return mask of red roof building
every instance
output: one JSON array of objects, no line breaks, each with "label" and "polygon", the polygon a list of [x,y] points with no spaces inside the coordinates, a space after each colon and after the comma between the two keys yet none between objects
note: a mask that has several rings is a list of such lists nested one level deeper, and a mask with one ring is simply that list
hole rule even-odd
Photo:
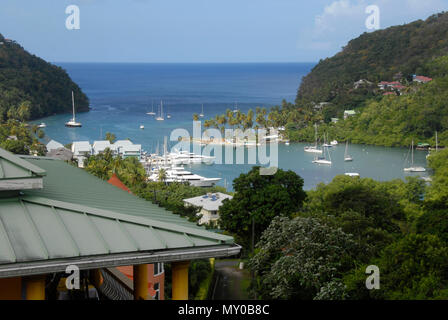
[{"label": "red roof building", "polygon": [[433,80],[433,79],[428,77],[422,76],[416,76],[416,74],[413,78],[413,81],[421,83],[427,83]]},{"label": "red roof building", "polygon": [[114,173],[108,181],[108,183],[109,183],[129,193],[132,193],[129,188],[127,188],[125,184],[117,177],[115,173]]}]

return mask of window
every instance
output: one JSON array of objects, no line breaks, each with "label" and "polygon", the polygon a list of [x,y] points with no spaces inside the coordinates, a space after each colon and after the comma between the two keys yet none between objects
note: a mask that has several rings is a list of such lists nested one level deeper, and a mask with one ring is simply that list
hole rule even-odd
[{"label": "window", "polygon": [[155,263],[154,266],[154,276],[157,276],[163,273],[164,271],[164,264],[162,263]]},{"label": "window", "polygon": [[155,283],[154,285],[154,289],[156,292],[155,297],[154,295],[154,300],[160,300],[160,285],[159,283]]}]

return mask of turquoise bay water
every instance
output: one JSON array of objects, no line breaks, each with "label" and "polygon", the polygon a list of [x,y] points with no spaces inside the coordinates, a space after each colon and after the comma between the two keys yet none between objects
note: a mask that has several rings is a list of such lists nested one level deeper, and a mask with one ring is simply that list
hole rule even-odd
[{"label": "turquoise bay water", "polygon": [[[52,116],[34,122],[44,122],[48,125],[45,131],[48,136],[64,144],[79,140],[97,140],[107,132],[112,132],[120,139],[130,138],[133,142],[141,144],[146,151],[154,152],[158,143],[162,151],[163,136],[169,136],[173,129],[182,128],[192,131],[192,114],[201,112],[201,104],[204,104],[205,119],[223,113],[227,108],[234,109],[236,103],[240,110],[245,111],[256,106],[267,107],[280,104],[283,99],[293,102],[301,79],[314,65],[305,63],[271,64],[129,64],[59,63],[90,98],[92,111],[78,114],[76,119],[83,123],[83,128],[65,128],[64,123],[70,118],[69,114]],[[321,182],[330,182],[334,176],[348,172],[358,172],[363,177],[371,177],[379,180],[402,179],[408,174],[403,172],[408,149],[354,145],[350,146],[350,154],[355,158],[353,163],[343,162],[345,144],[331,149],[332,167],[312,164],[313,155],[304,153],[302,144],[293,144],[289,146],[279,145],[279,167],[293,170],[304,178],[306,190],[312,188]],[[222,177],[220,184],[231,189],[231,181],[241,173],[249,171],[252,165],[195,165],[187,166],[191,171],[209,177]],[[172,118],[161,122],[146,114],[152,107],[153,101],[155,113],[162,98],[165,112],[171,114]],[[425,152],[416,151],[414,164],[426,166]],[[145,130],[139,129],[139,125],[145,125]]]}]

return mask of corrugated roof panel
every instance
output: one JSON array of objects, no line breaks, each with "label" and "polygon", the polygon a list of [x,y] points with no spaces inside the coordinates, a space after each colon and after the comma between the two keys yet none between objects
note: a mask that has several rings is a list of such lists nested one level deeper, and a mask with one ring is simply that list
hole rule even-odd
[{"label": "corrugated roof panel", "polygon": [[[182,233],[176,233],[164,230],[158,229],[157,230],[158,234],[164,239],[168,247],[168,248],[183,247],[188,247],[193,246],[193,244],[189,238],[190,237],[186,236]],[[217,241],[215,241],[216,245]]]},{"label": "corrugated roof panel", "polygon": [[59,208],[55,208],[60,214],[63,221],[69,232],[72,236],[76,243],[82,255],[106,254],[109,253],[109,249],[103,242],[103,240],[100,235],[98,235],[95,227],[89,219],[90,218],[83,213],[66,210]]},{"label": "corrugated roof panel", "polygon": [[164,242],[158,236],[150,227],[146,226],[138,225],[125,222],[122,222],[122,224],[129,232],[132,237],[139,248],[139,250],[155,250],[166,249]]},{"label": "corrugated roof panel", "polygon": [[120,222],[116,220],[103,218],[95,216],[90,217],[100,232],[104,239],[107,243],[109,247],[111,252],[122,252],[137,251],[138,249],[133,242],[126,233],[126,231],[120,226]]},{"label": "corrugated roof panel", "polygon": [[32,174],[29,170],[15,164],[9,161],[2,158],[0,160],[0,164],[2,171],[3,175],[0,177],[4,179],[13,178],[19,178],[30,177],[33,175]]},{"label": "corrugated roof panel", "polygon": [[13,249],[9,240],[6,230],[3,225],[3,224],[0,218],[0,264],[5,263],[12,263],[16,261],[16,257]]},{"label": "corrugated roof panel", "polygon": [[150,202],[116,188],[116,187],[90,174],[84,170],[70,165],[61,160],[36,157],[23,157],[28,161],[46,170],[47,174],[44,178],[44,188],[41,190],[34,190],[26,191],[26,194],[45,197],[66,202],[74,203],[96,208],[104,209],[126,214],[148,217],[155,220],[178,224],[198,229],[204,229],[189,221]]},{"label": "corrugated roof panel", "polygon": [[37,260],[46,259],[48,258],[46,250],[39,236],[34,229],[34,225],[30,224],[30,220],[17,198],[12,201],[1,201],[0,206],[0,218],[7,233],[7,235],[18,261]]},{"label": "corrugated roof panel", "polygon": [[189,238],[194,242],[195,246],[203,246],[212,245],[216,245],[216,242],[209,239],[204,238],[191,235],[189,235]]},{"label": "corrugated roof panel", "polygon": [[24,202],[24,204],[46,247],[50,258],[60,258],[70,256],[76,256],[80,254],[76,244],[72,239],[60,217],[58,217],[59,213],[55,210],[46,206],[38,205],[37,204]]},{"label": "corrugated roof panel", "polygon": [[45,175],[45,170],[29,162],[24,160],[18,156],[0,148],[0,179],[17,178],[25,178],[35,176],[40,176]]}]

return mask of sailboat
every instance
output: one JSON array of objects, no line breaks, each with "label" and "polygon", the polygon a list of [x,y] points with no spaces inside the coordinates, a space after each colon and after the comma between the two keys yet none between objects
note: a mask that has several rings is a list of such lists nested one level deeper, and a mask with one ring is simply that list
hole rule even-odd
[{"label": "sailboat", "polygon": [[238,108],[237,102],[235,102],[235,110],[234,108],[233,113],[237,113],[239,111]]},{"label": "sailboat", "polygon": [[405,172],[426,172],[426,169],[422,167],[418,167],[414,166],[414,140],[412,140],[411,149],[412,156],[411,161],[411,167],[405,168],[404,169]]},{"label": "sailboat", "polygon": [[199,117],[203,118],[204,116],[204,112],[203,103],[202,106],[202,110],[200,114],[199,113]]},{"label": "sailboat", "polygon": [[152,100],[152,111],[150,112],[145,113],[148,115],[156,115],[156,113],[154,111],[154,105]]},{"label": "sailboat", "polygon": [[156,117],[156,120],[159,121],[164,121],[163,112],[163,101],[161,101],[160,116]]},{"label": "sailboat", "polygon": [[169,113],[168,112],[168,106],[167,108],[167,116],[166,114],[167,119],[170,119],[171,118],[171,114]]},{"label": "sailboat", "polygon": [[329,148],[327,147],[333,147],[333,146],[332,144],[328,144],[327,142],[328,138],[328,132],[326,136],[324,133],[324,144],[322,145],[325,149],[325,147]]},{"label": "sailboat", "polygon": [[313,159],[312,163],[319,164],[332,165],[331,157],[328,148],[325,148],[328,154],[328,160],[325,155],[325,152],[323,158],[321,155],[320,157],[316,155],[314,161]]},{"label": "sailboat", "polygon": [[[435,152],[438,152],[438,133],[436,130],[435,137],[436,143],[436,147]],[[432,149],[431,151],[430,149],[430,152],[426,155],[426,159],[428,159],[430,157]]]},{"label": "sailboat", "polygon": [[72,92],[72,102],[73,112],[73,116],[71,120],[65,123],[65,126],[68,127],[82,127],[82,124],[78,122],[76,122],[75,113],[74,96],[73,90]]},{"label": "sailboat", "polygon": [[353,159],[348,153],[348,139],[346,142],[346,147],[344,156],[344,160],[345,162],[349,162],[353,161]]},{"label": "sailboat", "polygon": [[315,153],[322,154],[323,150],[318,148],[317,143],[317,124],[315,124],[315,145],[313,146],[306,146],[304,147],[304,151],[310,153]]}]

